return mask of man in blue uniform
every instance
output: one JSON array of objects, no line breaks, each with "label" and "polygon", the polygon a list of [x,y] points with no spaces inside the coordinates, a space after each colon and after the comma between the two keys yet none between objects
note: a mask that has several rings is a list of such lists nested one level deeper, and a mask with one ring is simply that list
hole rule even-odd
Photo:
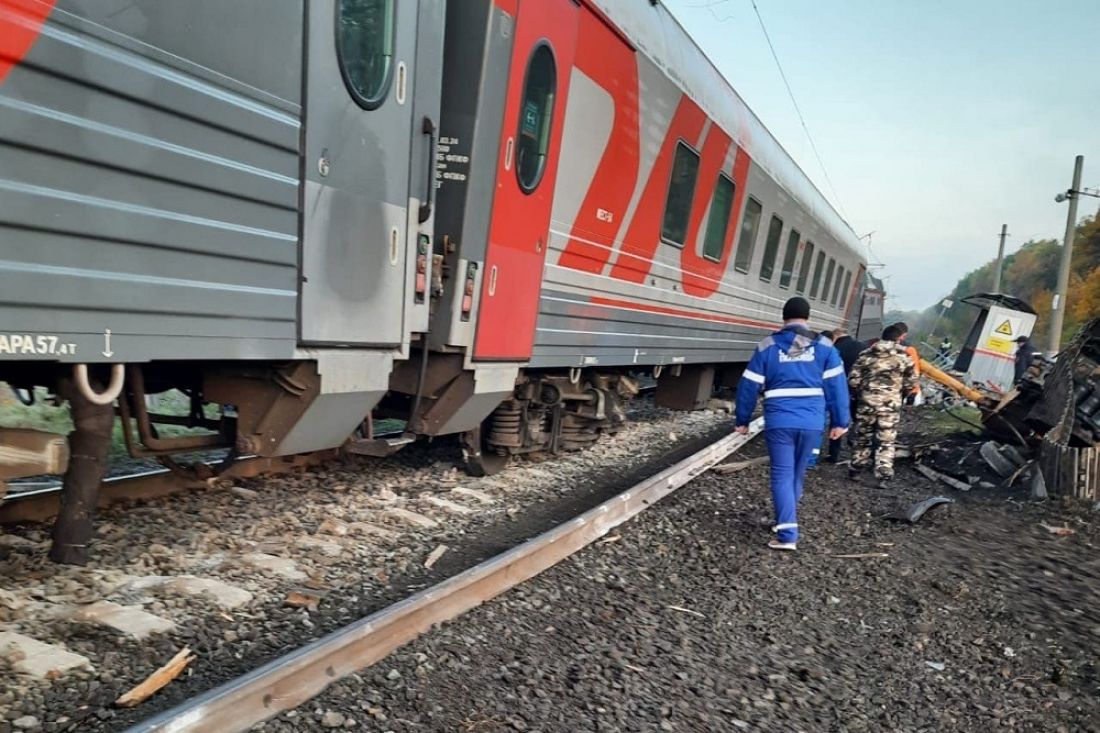
[{"label": "man in blue uniform", "polygon": [[761,390],[764,398],[765,437],[771,462],[770,479],[776,518],[776,538],[769,543],[770,549],[795,551],[798,537],[797,506],[802,495],[804,474],[813,454],[819,451],[827,409],[830,417],[830,439],[840,438],[847,430],[850,422],[849,397],[844,368],[840,355],[829,340],[809,330],[807,323],[810,313],[809,303],[802,297],[793,297],[783,307],[784,328],[760,341],[738,385],[735,424],[737,432],[746,433]]}]

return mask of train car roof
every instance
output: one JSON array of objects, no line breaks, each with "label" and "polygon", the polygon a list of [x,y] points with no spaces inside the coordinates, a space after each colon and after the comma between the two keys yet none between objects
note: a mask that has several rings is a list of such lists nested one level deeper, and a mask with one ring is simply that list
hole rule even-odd
[{"label": "train car roof", "polygon": [[[749,152],[754,162],[821,224],[838,243],[847,247],[862,260],[856,234],[744,101],[673,15],[656,0],[587,0],[607,16],[627,39],[659,67],[741,146]],[[660,22],[654,22],[655,12]]]}]

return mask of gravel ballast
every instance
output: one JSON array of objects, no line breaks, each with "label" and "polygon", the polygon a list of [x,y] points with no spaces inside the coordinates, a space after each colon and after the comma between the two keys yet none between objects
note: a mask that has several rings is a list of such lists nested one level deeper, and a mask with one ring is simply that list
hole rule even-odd
[{"label": "gravel ballast", "polygon": [[[814,468],[800,514],[803,536],[797,554],[768,551],[766,465],[724,477],[708,473],[604,539],[528,583],[423,637],[372,668],[338,683],[304,707],[255,728],[260,731],[356,729],[404,732],[581,731],[1100,731],[1096,645],[1100,640],[1100,591],[1096,547],[1099,532],[1088,514],[1017,500],[1002,493],[955,496],[960,502],[934,508],[915,525],[894,523],[880,517],[945,490],[902,464],[894,487],[884,490],[849,481],[842,465]],[[758,440],[735,456],[734,461],[763,452]],[[1047,529],[1063,525],[1074,531],[1068,536]]]},{"label": "gravel ballast", "polygon": [[[510,547],[595,504],[653,470],[730,429],[730,416],[714,411],[685,414],[658,408],[648,398],[631,405],[629,424],[618,435],[601,439],[592,449],[539,462],[524,460],[493,477],[474,479],[462,473],[456,440],[419,444],[385,460],[363,458],[290,475],[214,484],[210,489],[100,512],[92,562],[85,568],[59,567],[46,560],[48,527],[5,527],[0,534],[0,633],[18,634],[87,659],[88,663],[36,680],[15,668],[22,661],[0,649],[0,733],[20,719],[29,731],[114,731],[224,681]],[[186,646],[197,656],[183,676],[134,711],[113,709],[113,701]],[[171,622],[142,639],[106,623],[113,618],[139,617],[158,625],[140,611]],[[113,614],[86,612],[96,603]]]}]

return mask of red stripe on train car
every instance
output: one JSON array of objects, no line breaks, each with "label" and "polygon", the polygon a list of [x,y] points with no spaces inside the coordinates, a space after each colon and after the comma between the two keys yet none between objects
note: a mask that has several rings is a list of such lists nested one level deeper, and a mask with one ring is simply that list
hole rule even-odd
[{"label": "red stripe on train car", "polygon": [[[639,103],[638,68],[635,53],[605,21],[589,12],[581,14],[575,67],[593,80],[611,96],[614,106],[613,123],[607,144],[572,228],[570,238],[559,259],[559,265],[584,272],[600,273],[609,260],[637,181],[639,164]],[[585,10],[593,10],[586,3]]]},{"label": "red stripe on train car", "polygon": [[641,312],[669,315],[697,320],[748,326],[754,328],[772,331],[782,328],[782,323],[760,321],[735,317],[704,313],[625,300],[602,297],[594,297],[590,300],[591,304]]},{"label": "red stripe on train car", "polygon": [[0,83],[4,82],[11,70],[22,61],[40,35],[45,20],[53,10],[56,0],[0,0]]},{"label": "red stripe on train car", "polygon": [[699,137],[706,118],[699,106],[686,95],[682,95],[633,217],[610,274],[613,278],[642,284],[651,270],[652,262],[661,240],[661,226],[674,152],[678,142],[682,139],[692,145]]}]

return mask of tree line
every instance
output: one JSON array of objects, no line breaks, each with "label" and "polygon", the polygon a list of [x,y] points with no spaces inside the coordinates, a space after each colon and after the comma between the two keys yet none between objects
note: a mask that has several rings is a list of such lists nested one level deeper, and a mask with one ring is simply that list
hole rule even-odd
[{"label": "tree line", "polygon": [[[1003,265],[1001,291],[1026,301],[1038,314],[1031,340],[1041,349],[1049,342],[1050,313],[1063,246],[1055,239],[1029,240],[1018,250],[1006,256]],[[976,308],[960,303],[961,298],[978,293],[990,292],[993,286],[996,258],[961,277],[952,290],[942,296],[955,304],[940,317],[942,300],[922,311],[891,311],[886,314],[887,323],[905,320],[916,338],[938,345],[942,337],[948,336],[958,349],[967,336],[977,314]],[[1100,212],[1081,221],[1076,229],[1061,343],[1066,343],[1087,320],[1100,316]]]}]

